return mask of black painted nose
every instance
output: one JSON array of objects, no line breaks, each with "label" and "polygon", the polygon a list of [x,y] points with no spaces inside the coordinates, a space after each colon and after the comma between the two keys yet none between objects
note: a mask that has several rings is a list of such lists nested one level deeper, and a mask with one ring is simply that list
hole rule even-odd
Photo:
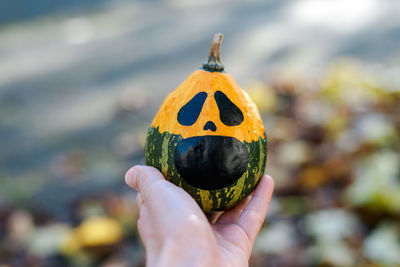
[{"label": "black painted nose", "polygon": [[208,121],[204,126],[203,130],[208,130],[208,129],[214,132],[215,130],[216,132],[216,126],[212,121]]},{"label": "black painted nose", "polygon": [[174,163],[180,175],[188,184],[201,189],[212,190],[224,188],[232,184],[238,180],[246,170],[248,161],[248,153],[245,145],[238,140],[232,137],[218,136],[199,136],[185,139],[179,142],[175,150],[174,157]]}]

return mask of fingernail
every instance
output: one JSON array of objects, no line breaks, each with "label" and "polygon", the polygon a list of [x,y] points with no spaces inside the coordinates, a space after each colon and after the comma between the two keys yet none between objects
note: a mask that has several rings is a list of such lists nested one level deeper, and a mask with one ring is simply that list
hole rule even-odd
[{"label": "fingernail", "polygon": [[127,185],[132,186],[134,184],[134,180],[137,173],[137,171],[133,168],[132,168],[128,170],[125,175],[125,180],[126,184],[129,184]]}]

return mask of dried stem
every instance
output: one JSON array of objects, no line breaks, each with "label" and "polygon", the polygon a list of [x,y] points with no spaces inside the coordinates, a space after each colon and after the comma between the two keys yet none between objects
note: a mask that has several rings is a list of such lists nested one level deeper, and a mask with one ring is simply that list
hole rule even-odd
[{"label": "dried stem", "polygon": [[222,33],[218,33],[214,35],[211,46],[208,61],[203,64],[204,69],[208,70],[209,71],[215,71],[219,72],[224,70],[224,67],[221,63],[220,58],[220,47],[223,39],[223,35]]}]

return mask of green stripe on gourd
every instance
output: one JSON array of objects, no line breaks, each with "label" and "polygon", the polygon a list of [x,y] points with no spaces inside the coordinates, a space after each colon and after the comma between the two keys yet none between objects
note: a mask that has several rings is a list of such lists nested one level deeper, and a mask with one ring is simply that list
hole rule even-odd
[{"label": "green stripe on gourd", "polygon": [[163,176],[171,182],[181,187],[190,194],[205,212],[224,210],[233,206],[253,191],[264,172],[266,161],[266,139],[260,136],[258,140],[249,143],[245,141],[243,142],[247,150],[249,155],[247,168],[243,175],[233,184],[225,188],[214,190],[205,190],[193,187],[184,181],[180,176],[175,166],[174,159],[174,153],[178,144],[183,138],[179,135],[172,134],[168,132],[160,133],[158,128],[150,127],[147,136],[145,151],[146,164],[153,166],[162,172]]}]

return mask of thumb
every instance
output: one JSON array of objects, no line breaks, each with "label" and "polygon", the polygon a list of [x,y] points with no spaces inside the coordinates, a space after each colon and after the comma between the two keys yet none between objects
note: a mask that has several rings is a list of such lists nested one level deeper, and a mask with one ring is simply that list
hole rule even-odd
[{"label": "thumb", "polygon": [[194,216],[201,221],[207,222],[207,219],[194,199],[183,189],[164,179],[163,175],[155,168],[147,166],[134,166],[125,174],[125,180],[128,185],[140,193],[140,212],[146,212],[151,219],[158,223],[158,226],[153,226],[157,228],[164,229],[166,232],[175,230],[177,226],[177,221],[186,221]]},{"label": "thumb", "polygon": [[140,193],[146,194],[147,191],[152,184],[156,183],[161,182],[161,183],[166,182],[162,174],[154,167],[137,165],[128,170],[125,175],[125,181],[130,187],[134,189]]},{"label": "thumb", "polygon": [[163,207],[166,210],[176,209],[178,207],[182,210],[184,206],[188,206],[185,208],[192,209],[194,205],[196,209],[200,209],[194,200],[186,191],[170,182],[166,180],[159,170],[153,167],[147,166],[137,165],[128,170],[125,175],[125,182],[131,187],[140,193],[141,203],[147,203],[148,206],[153,206],[157,208]]},{"label": "thumb", "polygon": [[181,216],[195,212],[197,214],[201,214],[205,218],[201,211],[201,210],[192,197],[185,191],[181,188],[166,180],[160,172],[160,171],[153,167],[147,166],[135,166],[128,170],[125,176],[125,180],[128,185],[140,193],[140,204],[146,206],[153,214],[153,216],[164,216],[164,218],[171,218],[175,212]]}]

